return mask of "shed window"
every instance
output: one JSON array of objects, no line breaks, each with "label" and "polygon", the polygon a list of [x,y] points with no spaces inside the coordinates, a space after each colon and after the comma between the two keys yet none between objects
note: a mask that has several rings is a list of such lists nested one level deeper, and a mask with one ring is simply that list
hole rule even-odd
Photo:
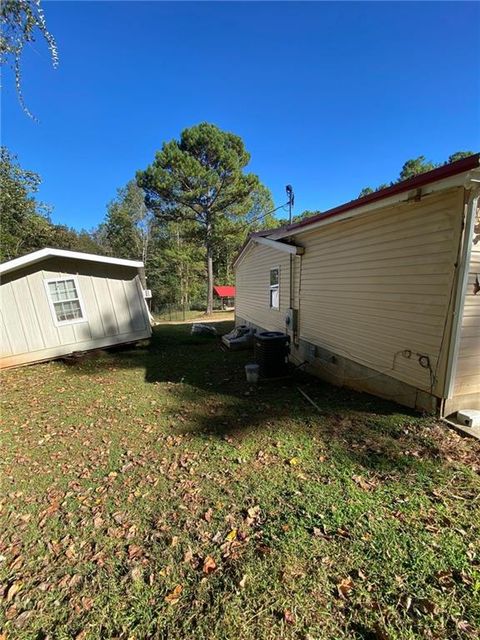
[{"label": "shed window", "polygon": [[75,278],[66,278],[46,281],[46,284],[50,302],[57,324],[61,324],[75,322],[84,319],[84,315],[79,293],[78,284]]},{"label": "shed window", "polygon": [[270,308],[275,309],[279,309],[279,267],[270,270],[270,279],[269,296]]}]

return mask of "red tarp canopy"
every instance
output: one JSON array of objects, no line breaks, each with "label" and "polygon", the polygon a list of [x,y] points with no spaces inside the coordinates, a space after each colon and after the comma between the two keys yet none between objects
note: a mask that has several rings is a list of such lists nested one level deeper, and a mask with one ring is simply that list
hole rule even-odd
[{"label": "red tarp canopy", "polygon": [[221,298],[234,298],[235,296],[235,286],[215,286],[214,285],[213,290],[215,294],[216,295]]}]

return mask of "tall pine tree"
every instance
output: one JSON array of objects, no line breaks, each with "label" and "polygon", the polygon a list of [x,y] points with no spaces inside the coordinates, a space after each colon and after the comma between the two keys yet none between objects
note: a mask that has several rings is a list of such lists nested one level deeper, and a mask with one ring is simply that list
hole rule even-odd
[{"label": "tall pine tree", "polygon": [[147,170],[137,172],[137,184],[145,191],[147,208],[161,221],[192,222],[195,226],[202,244],[205,248],[205,267],[207,283],[207,314],[212,314],[213,308],[214,259],[221,251],[224,226],[246,218],[253,205],[253,194],[261,187],[257,175],[244,172],[250,158],[241,138],[231,133],[221,130],[213,124],[201,123],[182,132],[180,139],[165,143]]}]

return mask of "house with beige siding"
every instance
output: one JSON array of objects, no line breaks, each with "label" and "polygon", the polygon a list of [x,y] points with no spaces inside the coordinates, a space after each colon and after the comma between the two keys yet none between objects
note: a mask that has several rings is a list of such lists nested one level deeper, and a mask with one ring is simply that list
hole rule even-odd
[{"label": "house with beige siding", "polygon": [[288,226],[252,235],[236,259],[236,322],[261,329],[287,332],[291,338],[291,360],[326,380],[378,395],[418,409],[438,411],[445,416],[459,409],[480,409],[480,223],[479,214],[480,168],[478,154],[397,184]]},{"label": "house with beige siding", "polygon": [[133,342],[150,337],[151,329],[148,310],[144,296],[144,274],[142,262],[114,258],[64,250],[46,248],[0,265],[0,368],[12,367],[60,357],[79,352]]}]

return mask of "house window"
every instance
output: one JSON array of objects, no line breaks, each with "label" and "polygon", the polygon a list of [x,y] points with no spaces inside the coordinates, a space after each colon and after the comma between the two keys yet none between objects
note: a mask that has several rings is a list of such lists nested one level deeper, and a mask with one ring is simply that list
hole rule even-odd
[{"label": "house window", "polygon": [[74,277],[59,279],[45,281],[46,287],[53,315],[57,325],[78,322],[84,320],[85,316],[79,293],[78,283]]},{"label": "house window", "polygon": [[279,310],[279,267],[270,270],[270,279],[269,296],[270,308]]}]

